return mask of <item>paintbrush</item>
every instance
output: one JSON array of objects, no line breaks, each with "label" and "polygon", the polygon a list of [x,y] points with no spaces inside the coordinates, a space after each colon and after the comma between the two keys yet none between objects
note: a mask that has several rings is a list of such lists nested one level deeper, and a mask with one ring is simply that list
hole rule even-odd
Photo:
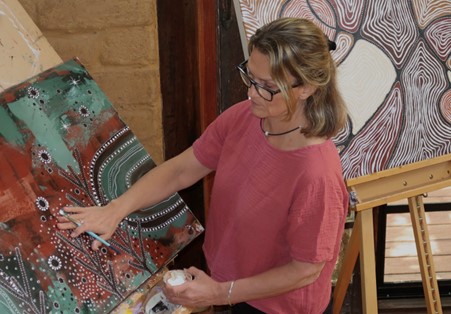
[{"label": "paintbrush", "polygon": [[[86,231],[87,234],[99,241],[106,246],[111,249],[118,254],[121,254],[121,252],[108,242],[93,232],[91,231]],[[78,227],[82,224],[74,219],[62,209],[60,209],[59,214],[63,216]]]}]

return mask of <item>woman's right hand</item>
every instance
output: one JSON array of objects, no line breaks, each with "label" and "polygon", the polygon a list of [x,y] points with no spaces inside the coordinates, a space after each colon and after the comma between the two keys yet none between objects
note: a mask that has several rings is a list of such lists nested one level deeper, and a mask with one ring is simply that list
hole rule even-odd
[{"label": "woman's right hand", "polygon": [[[63,210],[74,220],[82,224],[78,227],[67,218],[62,215],[57,216],[58,224],[57,222],[57,227],[62,230],[67,230],[74,229],[69,236],[76,237],[85,232],[90,231],[95,233],[105,240],[109,239],[114,233],[118,225],[124,217],[122,216],[118,206],[117,207],[114,200],[108,204],[104,206],[80,207],[64,207]],[[94,239],[92,243],[92,250],[98,250],[102,243],[99,241]]]}]

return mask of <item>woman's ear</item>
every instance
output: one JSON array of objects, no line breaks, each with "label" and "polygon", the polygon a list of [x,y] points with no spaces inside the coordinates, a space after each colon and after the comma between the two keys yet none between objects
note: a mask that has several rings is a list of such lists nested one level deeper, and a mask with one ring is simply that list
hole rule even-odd
[{"label": "woman's ear", "polygon": [[305,85],[297,88],[297,92],[296,95],[298,99],[305,100],[312,95],[316,91],[317,87],[310,85]]}]

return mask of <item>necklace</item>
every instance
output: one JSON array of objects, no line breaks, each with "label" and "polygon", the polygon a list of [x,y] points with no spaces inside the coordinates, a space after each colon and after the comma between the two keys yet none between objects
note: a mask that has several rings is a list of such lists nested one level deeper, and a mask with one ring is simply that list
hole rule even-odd
[{"label": "necklace", "polygon": [[260,119],[260,127],[262,131],[266,137],[271,136],[279,136],[284,135],[290,133],[299,129],[301,129],[301,126],[298,126],[290,130],[284,132],[278,133],[270,133],[269,131],[265,131],[263,127],[263,125],[264,119]]}]

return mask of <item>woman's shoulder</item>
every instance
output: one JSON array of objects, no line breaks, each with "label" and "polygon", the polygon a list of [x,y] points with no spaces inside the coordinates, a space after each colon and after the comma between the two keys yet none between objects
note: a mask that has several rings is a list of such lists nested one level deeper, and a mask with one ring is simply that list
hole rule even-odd
[{"label": "woman's shoulder", "polygon": [[227,115],[231,116],[231,115],[235,116],[239,116],[247,114],[251,114],[250,110],[251,102],[249,99],[247,99],[240,102],[236,103],[224,110],[221,114],[222,115]]},{"label": "woman's shoulder", "polygon": [[327,177],[330,175],[335,175],[342,172],[340,157],[336,146],[331,139],[328,139],[323,142],[300,149],[296,155],[303,161],[297,166],[304,170],[303,174],[318,178],[323,177]]},{"label": "woman's shoulder", "polygon": [[218,127],[227,129],[230,128],[234,129],[249,125],[249,121],[253,116],[250,109],[251,104],[249,99],[235,104],[225,110],[215,119],[215,123]]},{"label": "woman's shoulder", "polygon": [[209,125],[204,133],[211,133],[214,129],[214,133],[222,137],[223,138],[237,132],[244,132],[243,128],[248,128],[253,116],[250,109],[251,104],[249,100],[246,100],[235,104],[225,110],[217,116],[215,120]]}]

